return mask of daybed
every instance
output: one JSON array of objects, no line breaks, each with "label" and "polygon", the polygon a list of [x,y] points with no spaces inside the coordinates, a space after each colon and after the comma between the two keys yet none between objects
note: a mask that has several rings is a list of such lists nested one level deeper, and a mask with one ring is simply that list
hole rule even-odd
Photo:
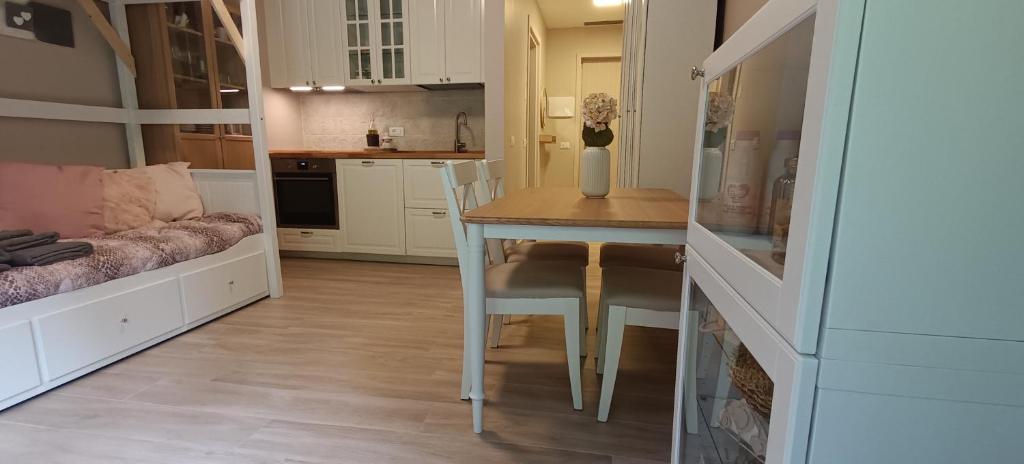
[{"label": "daybed", "polygon": [[[206,211],[225,211],[208,214],[200,219],[122,232],[102,239],[87,239],[97,250],[93,256],[37,268],[16,268],[0,274],[0,327],[0,410],[11,406],[269,295],[266,243],[256,212],[258,203],[255,173],[242,171],[192,171]],[[24,284],[33,279],[40,279],[39,288]],[[59,293],[35,299],[38,292]]]}]

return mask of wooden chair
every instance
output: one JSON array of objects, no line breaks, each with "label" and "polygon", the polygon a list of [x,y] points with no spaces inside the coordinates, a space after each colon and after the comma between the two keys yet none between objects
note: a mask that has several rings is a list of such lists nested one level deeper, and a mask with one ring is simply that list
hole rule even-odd
[{"label": "wooden chair", "polygon": [[[586,267],[589,263],[589,245],[584,242],[542,241],[529,241],[502,240],[488,242],[488,253],[494,263],[503,262],[519,262],[528,260],[549,261],[571,261],[579,264],[585,277]],[[476,162],[479,180],[476,189],[479,204],[483,205],[493,200],[504,196],[505,160],[482,160]],[[490,322],[489,347],[494,348],[499,347],[502,325],[510,323],[511,315],[503,315],[499,323],[497,317],[492,317]],[[589,329],[589,320],[585,311],[581,315],[581,322],[585,330]],[[585,346],[581,351],[581,356],[586,357]]]},{"label": "wooden chair", "polygon": [[671,246],[606,243],[600,247],[600,255],[599,262],[601,267],[635,267],[668,270],[682,272],[684,267],[685,255],[684,246]]},{"label": "wooden chair", "polygon": [[[486,299],[486,313],[493,315],[515,314],[532,315],[554,315],[563,316],[567,359],[573,408],[577,410],[582,410],[581,365],[581,351],[585,352],[585,332],[580,322],[582,314],[587,310],[585,278],[578,265],[572,262],[550,261],[525,261],[514,263],[494,263],[486,269],[485,277]],[[473,162],[448,162],[442,171],[443,183],[456,245],[463,287],[468,288],[468,276],[464,274],[469,254],[467,236],[462,220],[464,211],[477,207],[476,192],[477,170]],[[470,391],[468,344],[468,331],[464,330],[464,347],[461,398],[468,399]],[[470,307],[464,301],[464,308]]]},{"label": "wooden chair", "polygon": [[625,325],[671,329],[678,329],[683,277],[681,272],[653,269],[622,267],[603,268],[600,306],[601,318],[599,322],[599,356],[597,366],[598,373],[603,375],[598,417],[601,422],[607,421],[618,369]]}]

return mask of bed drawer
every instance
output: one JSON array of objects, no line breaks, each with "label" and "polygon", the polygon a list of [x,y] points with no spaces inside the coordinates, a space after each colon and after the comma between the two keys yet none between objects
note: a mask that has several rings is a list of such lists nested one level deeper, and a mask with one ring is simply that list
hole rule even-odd
[{"label": "bed drawer", "polygon": [[281,250],[302,251],[335,252],[339,251],[339,230],[331,229],[283,229],[278,229],[278,234],[279,246]]},{"label": "bed drawer", "polygon": [[0,401],[6,399],[42,384],[31,328],[30,321],[24,321],[0,329]]},{"label": "bed drawer", "polygon": [[191,323],[255,296],[268,291],[268,284],[264,251],[183,275],[181,281],[184,298],[186,323]]},{"label": "bed drawer", "polygon": [[170,278],[165,280],[120,294],[43,316],[38,319],[39,330],[49,381],[183,326],[180,295],[176,278]]}]

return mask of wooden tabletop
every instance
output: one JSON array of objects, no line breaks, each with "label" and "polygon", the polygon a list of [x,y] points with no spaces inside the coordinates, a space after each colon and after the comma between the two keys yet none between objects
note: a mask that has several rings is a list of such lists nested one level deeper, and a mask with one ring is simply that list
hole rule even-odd
[{"label": "wooden tabletop", "polygon": [[508,194],[504,197],[467,212],[464,217],[465,223],[524,225],[664,229],[687,229],[688,201],[671,190],[639,188],[631,189],[612,189],[609,195],[602,199],[585,198],[576,187],[548,187],[526,189]]},{"label": "wooden tabletop", "polygon": [[460,153],[449,151],[376,151],[354,150],[327,150],[305,149],[276,149],[270,151],[270,157],[275,158],[307,158],[330,159],[428,159],[445,160],[449,159],[456,160],[475,160],[484,159],[485,155],[482,151],[475,151]]}]

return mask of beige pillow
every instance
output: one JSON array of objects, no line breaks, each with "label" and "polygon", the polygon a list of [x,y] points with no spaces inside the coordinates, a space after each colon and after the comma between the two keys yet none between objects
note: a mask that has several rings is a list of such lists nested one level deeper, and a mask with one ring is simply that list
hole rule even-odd
[{"label": "beige pillow", "polygon": [[146,226],[153,222],[156,205],[156,193],[155,184],[150,175],[141,170],[119,170],[102,172],[104,231],[108,233],[114,233]]},{"label": "beige pillow", "polygon": [[202,201],[188,168],[189,162],[173,162],[167,164],[148,166],[139,169],[148,174],[154,180],[156,195],[154,219],[166,222],[199,218],[203,215],[203,208]]}]

